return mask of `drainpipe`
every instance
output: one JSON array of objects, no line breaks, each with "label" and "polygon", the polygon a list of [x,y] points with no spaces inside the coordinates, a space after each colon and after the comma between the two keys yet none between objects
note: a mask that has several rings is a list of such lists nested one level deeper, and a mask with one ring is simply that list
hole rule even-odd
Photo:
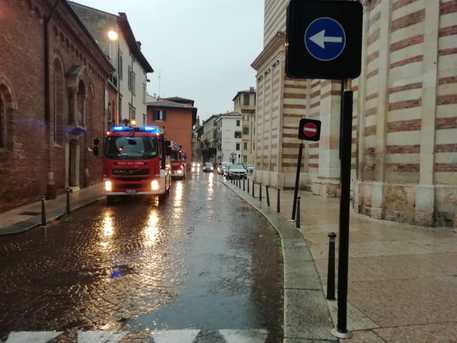
[{"label": "drainpipe", "polygon": [[61,0],[56,0],[54,3],[48,16],[45,18],[43,28],[44,26],[44,84],[45,118],[46,127],[46,131],[48,146],[48,174],[46,192],[46,197],[49,199],[56,199],[56,189],[54,177],[54,172],[52,171],[51,160],[52,155],[51,151],[52,145],[50,135],[51,128],[50,117],[50,86],[49,82],[50,78],[49,57],[49,24]]}]

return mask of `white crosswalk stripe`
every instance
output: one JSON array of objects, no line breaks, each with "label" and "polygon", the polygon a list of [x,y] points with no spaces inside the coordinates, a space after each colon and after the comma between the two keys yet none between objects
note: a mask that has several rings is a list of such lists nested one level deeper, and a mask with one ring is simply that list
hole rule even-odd
[{"label": "white crosswalk stripe", "polygon": [[201,330],[170,330],[166,331],[156,331],[151,334],[153,338],[155,343],[192,343],[200,331]]},{"label": "white crosswalk stripe", "polygon": [[[158,343],[199,343],[200,340],[207,342],[207,339],[203,338],[207,333],[199,336],[201,330],[189,329],[181,330],[161,330],[146,332],[133,332],[121,331],[117,332],[113,331],[78,331],[76,337],[70,333],[52,331],[32,332],[11,332],[8,336],[6,343],[38,343],[59,342],[61,338],[65,342],[76,340],[74,343],[119,343],[130,342],[132,336],[140,334],[145,337],[151,337],[151,342]],[[225,343],[264,343],[268,335],[267,331],[262,329],[240,330],[226,330],[218,330],[219,337],[223,337]],[[213,333],[218,334],[214,330]]]},{"label": "white crosswalk stripe", "polygon": [[226,343],[264,343],[268,335],[267,330],[219,330],[219,331],[226,341]]},{"label": "white crosswalk stripe", "polygon": [[78,343],[119,343],[124,337],[128,335],[128,332],[121,332],[99,331],[90,331],[88,332],[78,332]]},{"label": "white crosswalk stripe", "polygon": [[13,332],[8,336],[7,343],[31,343],[29,342],[38,343],[46,343],[62,334],[62,332],[50,331],[44,332]]}]

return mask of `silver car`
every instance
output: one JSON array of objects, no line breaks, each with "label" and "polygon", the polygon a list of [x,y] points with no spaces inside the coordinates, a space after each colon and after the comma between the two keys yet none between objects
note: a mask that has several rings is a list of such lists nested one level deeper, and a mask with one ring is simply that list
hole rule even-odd
[{"label": "silver car", "polygon": [[247,178],[247,169],[241,164],[232,164],[234,165],[230,165],[228,169],[227,176],[228,179],[240,179]]}]

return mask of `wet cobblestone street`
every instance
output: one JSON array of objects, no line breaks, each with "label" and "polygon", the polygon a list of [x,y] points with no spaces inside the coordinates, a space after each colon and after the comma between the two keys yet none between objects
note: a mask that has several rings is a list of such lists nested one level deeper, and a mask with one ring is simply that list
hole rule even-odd
[{"label": "wet cobblestone street", "polygon": [[108,208],[104,201],[71,214],[70,218],[54,223],[47,228],[40,228],[20,235],[0,237],[0,337],[7,342],[11,332],[56,330],[63,332],[54,342],[83,341],[78,332],[125,332],[117,341],[152,341],[148,332],[194,332],[189,342],[205,342],[204,335],[216,335],[207,342],[225,342],[223,338],[215,338],[221,330],[256,331],[263,334],[268,342],[280,342],[282,335],[282,263],[279,238],[268,222],[217,180],[218,175],[203,174],[175,183],[169,197],[158,206],[143,199],[126,199]]}]

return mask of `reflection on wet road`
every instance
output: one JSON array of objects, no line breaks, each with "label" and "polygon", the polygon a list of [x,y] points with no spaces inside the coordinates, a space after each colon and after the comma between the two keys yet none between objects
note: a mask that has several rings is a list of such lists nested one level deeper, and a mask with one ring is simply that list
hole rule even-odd
[{"label": "reflection on wet road", "polygon": [[0,324],[1,332],[17,331],[68,330],[73,328],[85,330],[119,330],[130,331],[200,329],[206,330],[237,329],[266,329],[270,334],[268,342],[280,341],[282,318],[282,271],[278,237],[265,220],[220,183],[214,174],[193,175],[191,180],[176,182],[170,196],[158,208],[144,199],[130,199],[108,208],[102,201],[94,206],[73,213],[69,221],[57,223],[46,229],[38,229],[21,235],[0,238]]}]

